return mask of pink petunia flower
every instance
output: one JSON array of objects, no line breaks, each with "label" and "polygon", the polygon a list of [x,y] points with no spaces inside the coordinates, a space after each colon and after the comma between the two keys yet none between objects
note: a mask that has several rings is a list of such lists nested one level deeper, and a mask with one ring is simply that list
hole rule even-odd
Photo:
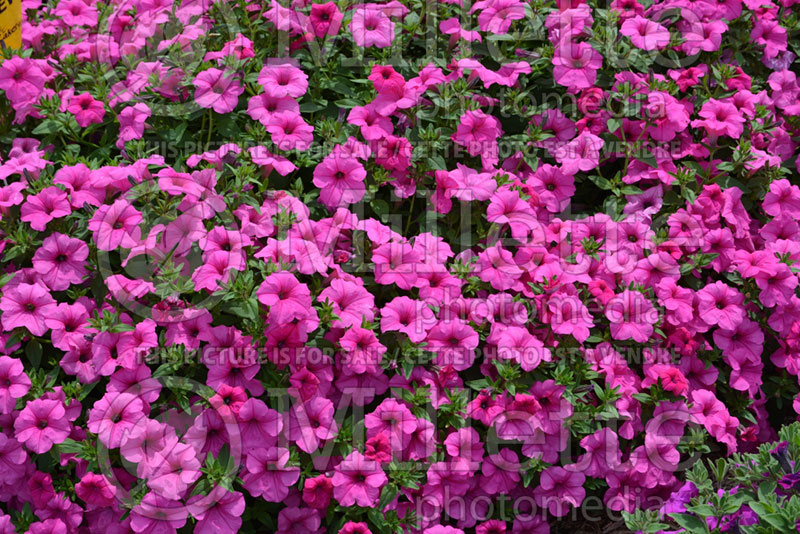
[{"label": "pink petunia flower", "polygon": [[61,291],[66,289],[72,284],[80,284],[87,273],[86,262],[89,252],[88,246],[81,240],[72,238],[60,233],[55,233],[46,237],[41,246],[34,254],[32,261],[34,269],[39,273],[45,283],[54,291]]},{"label": "pink petunia flower", "polygon": [[565,173],[573,175],[580,171],[588,171],[594,169],[599,165],[600,155],[602,149],[605,143],[601,138],[592,134],[587,131],[583,131],[573,140],[562,147],[557,148],[555,152],[555,158],[562,165],[561,170]]},{"label": "pink petunia flower", "polygon": [[239,97],[245,90],[234,73],[214,68],[199,73],[193,81],[195,88],[194,98],[198,106],[212,109],[216,112],[222,114],[229,113],[237,107]]},{"label": "pink petunia flower", "polygon": [[0,309],[3,313],[0,320],[4,329],[9,330],[19,327],[26,328],[32,335],[41,336],[48,330],[45,320],[56,307],[55,301],[45,287],[38,284],[31,284],[23,283],[15,286],[6,288],[0,301]]},{"label": "pink petunia flower", "polygon": [[188,501],[188,510],[197,521],[193,531],[197,534],[234,534],[238,532],[242,524],[242,515],[245,509],[245,499],[241,493],[234,491],[229,491],[221,486],[215,486],[207,496],[195,495]]},{"label": "pink petunia flower", "polygon": [[641,293],[629,290],[625,290],[610,301],[606,307],[605,315],[610,322],[610,330],[613,338],[619,340],[632,339],[639,343],[646,343],[654,331],[653,325],[658,322],[659,315],[652,303]]},{"label": "pink petunia flower", "polygon": [[39,398],[29,401],[14,422],[14,437],[31,451],[40,454],[45,453],[50,450],[53,446],[64,442],[70,434],[72,426],[66,416],[66,412],[63,403],[59,401]]},{"label": "pink petunia flower", "polygon": [[710,326],[718,326],[723,329],[733,331],[740,325],[745,318],[745,311],[743,307],[744,297],[740,292],[721,281],[717,281],[704,287],[697,292],[697,297],[699,301],[698,309],[701,319]]},{"label": "pink petunia flower", "polygon": [[256,81],[265,89],[265,93],[271,97],[281,99],[279,98],[290,97],[294,99],[298,99],[304,95],[308,87],[307,76],[300,68],[290,64],[282,64],[278,65],[268,65],[262,68]]},{"label": "pink petunia flower", "polygon": [[554,66],[553,74],[557,83],[573,91],[592,87],[596,81],[597,71],[602,65],[603,56],[586,42],[573,43],[567,42],[564,46],[556,47],[552,61]]},{"label": "pink petunia flower", "polygon": [[116,144],[117,148],[122,149],[127,141],[138,139],[142,138],[144,131],[148,126],[145,121],[151,116],[151,110],[145,103],[138,103],[134,105],[126,107],[118,116],[120,127],[120,133]]},{"label": "pink petunia flower", "polygon": [[341,506],[350,506],[354,504],[364,507],[372,507],[377,503],[381,490],[388,480],[379,463],[369,460],[357,451],[353,451],[334,468],[334,473],[332,480],[334,487],[334,496]]},{"label": "pink petunia flower", "polygon": [[94,233],[93,238],[99,250],[108,251],[121,247],[130,249],[139,244],[141,231],[138,226],[142,220],[142,214],[137,210],[125,199],[118,199],[111,205],[102,205],[95,213],[90,220],[88,226]]},{"label": "pink petunia flower", "polygon": [[316,3],[312,5],[308,20],[313,34],[316,38],[322,38],[327,35],[334,36],[338,34],[344,16],[339,9],[335,2],[330,1],[322,4]]},{"label": "pink petunia flower", "polygon": [[17,399],[24,397],[26,393],[30,390],[31,382],[24,370],[24,366],[20,360],[6,356],[0,356],[0,414],[10,414],[13,410],[16,404]]},{"label": "pink petunia flower", "polygon": [[273,113],[269,121],[266,126],[267,131],[272,134],[272,142],[282,151],[297,150],[303,151],[309,148],[313,140],[313,134],[314,128],[305,122],[300,114],[287,111]]},{"label": "pink petunia flower", "polygon": [[712,99],[709,99],[702,107],[698,114],[702,119],[693,120],[690,125],[697,128],[702,127],[713,137],[726,136],[737,139],[741,136],[744,130],[745,119],[737,108],[733,104]]},{"label": "pink petunia flower", "polygon": [[374,4],[362,4],[355,6],[350,25],[353,41],[357,45],[366,48],[373,46],[377,48],[385,48],[391,45],[394,39],[395,28],[395,24],[383,10],[375,7]]},{"label": "pink petunia flower", "polygon": [[164,498],[153,492],[149,492],[142,499],[131,511],[130,528],[137,533],[174,533],[185,524],[188,517],[188,510],[182,502]]},{"label": "pink petunia flower", "polygon": [[98,435],[98,439],[108,448],[118,448],[136,426],[145,420],[144,414],[145,406],[140,397],[127,393],[108,392],[102,398],[95,402],[89,413],[87,428],[92,432]]},{"label": "pink petunia flower", "polygon": [[548,510],[550,514],[556,517],[562,517],[568,514],[570,507],[579,507],[585,496],[585,490],[583,486],[585,479],[584,473],[566,471],[563,467],[553,466],[542,471],[539,484],[534,491],[534,499],[539,506]]},{"label": "pink petunia flower", "polygon": [[326,207],[333,208],[343,207],[361,201],[366,191],[364,181],[366,177],[366,171],[363,166],[355,157],[343,157],[338,146],[316,166],[313,172],[313,184],[321,189],[319,198]]},{"label": "pink petunia flower", "polygon": [[670,42],[670,35],[669,30],[662,25],[638,15],[626,19],[622,24],[620,30],[620,34],[630,37],[633,45],[640,49],[647,50],[663,49]]},{"label": "pink petunia flower", "polygon": [[34,230],[44,231],[48,222],[53,220],[64,217],[72,213],[72,209],[68,200],[65,192],[55,186],[51,186],[44,189],[36,195],[28,196],[21,208],[21,220],[29,223]]},{"label": "pink petunia flower", "polygon": [[74,115],[79,126],[84,127],[97,123],[102,123],[105,115],[105,108],[103,103],[93,98],[90,93],[85,92],[79,95],[75,95],[70,98],[69,103],[66,110]]}]

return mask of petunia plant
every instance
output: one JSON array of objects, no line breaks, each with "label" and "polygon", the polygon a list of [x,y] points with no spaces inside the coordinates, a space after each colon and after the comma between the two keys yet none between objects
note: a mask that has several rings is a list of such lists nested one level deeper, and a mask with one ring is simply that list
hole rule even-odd
[{"label": "petunia plant", "polygon": [[800,80],[800,12],[796,0],[458,0],[426,1],[192,0],[22,0],[22,49],[0,48],[0,534],[156,533],[399,534],[539,534],[626,523],[632,532],[788,532],[798,529],[796,457],[800,408]]}]

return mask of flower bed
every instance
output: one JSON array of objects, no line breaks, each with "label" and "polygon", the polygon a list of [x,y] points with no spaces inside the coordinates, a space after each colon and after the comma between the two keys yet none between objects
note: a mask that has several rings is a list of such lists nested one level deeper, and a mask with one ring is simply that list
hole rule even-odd
[{"label": "flower bed", "polygon": [[630,528],[648,532],[685,527],[750,531],[754,514],[795,525],[800,508],[739,510],[741,497],[686,513],[686,472],[698,461],[754,451],[800,413],[800,300],[797,293],[800,247],[798,9],[794,0],[554,2],[511,0],[359,3],[157,1],[23,0],[22,50],[4,49],[0,69],[0,250],[4,275],[0,279],[0,533],[67,534],[75,532],[433,534],[547,534],[564,522],[602,524],[625,518]]}]

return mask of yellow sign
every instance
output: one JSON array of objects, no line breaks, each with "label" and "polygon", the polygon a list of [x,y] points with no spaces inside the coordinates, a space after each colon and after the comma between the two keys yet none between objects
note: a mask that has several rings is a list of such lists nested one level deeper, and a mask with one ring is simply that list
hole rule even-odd
[{"label": "yellow sign", "polygon": [[22,17],[21,4],[22,0],[0,0],[0,48],[20,49],[22,45],[21,38],[21,27]]}]

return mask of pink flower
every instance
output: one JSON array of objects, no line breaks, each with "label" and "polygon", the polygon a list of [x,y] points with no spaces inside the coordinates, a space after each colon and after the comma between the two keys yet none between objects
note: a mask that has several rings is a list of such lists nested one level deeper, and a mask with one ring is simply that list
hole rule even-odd
[{"label": "pink flower", "polygon": [[105,108],[103,103],[94,99],[89,92],[85,92],[79,95],[72,96],[69,101],[69,105],[65,110],[75,115],[76,122],[83,128],[95,123],[102,123],[105,115]]},{"label": "pink flower", "polygon": [[357,522],[349,521],[345,523],[339,531],[338,534],[372,534],[368,527],[367,523],[361,522]]},{"label": "pink flower", "polygon": [[550,350],[544,347],[543,343],[525,328],[516,326],[506,326],[494,329],[486,341],[497,344],[497,358],[503,360],[509,360],[517,362],[524,371],[531,371],[543,361],[550,361],[551,357]]},{"label": "pink flower", "polygon": [[774,217],[778,217],[784,213],[791,215],[794,219],[800,219],[800,187],[792,184],[787,179],[779,179],[771,182],[769,188],[769,192],[765,195],[762,206],[766,213]]},{"label": "pink flower", "polygon": [[80,284],[87,273],[85,265],[89,254],[89,248],[83,241],[71,238],[63,234],[53,233],[45,238],[41,246],[34,254],[32,262],[34,269],[39,273],[43,280],[52,290],[59,291],[65,290],[72,284]]},{"label": "pink flower", "polygon": [[235,109],[238,103],[238,98],[245,91],[234,73],[215,68],[211,68],[198,74],[192,83],[196,88],[194,96],[197,105],[204,108],[210,108],[221,114],[229,113]]},{"label": "pink flower", "polygon": [[558,162],[562,164],[562,172],[573,175],[580,171],[587,171],[595,169],[599,165],[600,153],[605,143],[602,139],[587,131],[583,131],[573,140],[562,147],[556,149],[555,157]]},{"label": "pink flower", "polygon": [[733,104],[712,99],[709,99],[702,107],[698,114],[702,119],[695,120],[691,122],[691,127],[703,127],[712,137],[726,136],[737,139],[743,134],[745,119],[737,108]]},{"label": "pink flower", "polygon": [[99,250],[108,251],[121,247],[130,249],[139,244],[141,232],[138,226],[142,219],[142,215],[126,199],[118,199],[111,205],[104,205],[99,208],[89,221],[89,229],[94,232],[93,238]]},{"label": "pink flower", "polygon": [[481,110],[471,110],[466,112],[461,116],[460,121],[455,133],[451,135],[452,141],[457,144],[466,147],[469,154],[475,156],[483,153],[487,150],[496,145],[498,137],[503,133],[499,121],[493,116],[487,115]]},{"label": "pink flower", "polygon": [[514,489],[521,478],[519,473],[520,469],[520,464],[517,454],[510,449],[504,448],[497,454],[488,456],[481,465],[481,475],[480,480],[481,486],[488,494],[493,495],[500,493],[507,493]]},{"label": "pink flower", "polygon": [[154,492],[163,498],[179,500],[188,489],[201,475],[200,469],[201,465],[197,457],[198,453],[193,446],[182,443],[176,443],[171,447],[167,447],[153,454],[147,463],[147,486]]},{"label": "pink flower", "polygon": [[306,478],[304,484],[302,496],[304,502],[313,508],[324,510],[328,508],[333,494],[333,484],[330,478],[322,474],[312,478]]},{"label": "pink flower", "polygon": [[677,396],[686,396],[689,389],[689,384],[683,374],[679,369],[669,365],[659,364],[654,364],[647,367],[646,373],[647,377],[642,383],[642,387],[647,387],[660,381],[664,390],[672,393]]},{"label": "pink flower", "polygon": [[46,78],[33,58],[23,58],[19,56],[12,56],[0,65],[0,89],[6,92],[7,96],[16,95],[20,96],[25,95],[33,96],[39,95],[44,88]]},{"label": "pink flower", "polygon": [[596,81],[597,71],[602,65],[603,56],[587,43],[583,42],[576,43],[568,42],[561,46],[556,47],[552,61],[554,66],[553,74],[557,83],[572,90],[578,90],[592,87]]},{"label": "pink flower", "polygon": [[146,533],[173,534],[186,523],[188,516],[187,508],[182,502],[162,497],[151,491],[143,497],[140,503],[133,508],[130,515],[131,519],[130,526],[135,533]]},{"label": "pink flower", "polygon": [[242,255],[220,250],[203,255],[204,264],[192,273],[192,280],[196,291],[205,290],[213,293],[221,288],[220,284],[228,283],[230,276],[231,270],[242,271],[244,268],[244,261]]},{"label": "pink flower", "polygon": [[40,454],[45,453],[51,449],[53,445],[59,444],[65,441],[70,433],[72,426],[66,416],[66,412],[63,403],[59,401],[39,398],[29,401],[14,422],[14,437],[31,451]]},{"label": "pink flower", "polygon": [[274,534],[314,534],[319,532],[321,523],[320,514],[317,510],[304,508],[290,507],[286,507],[278,513],[278,529]]},{"label": "pink flower", "polygon": [[499,244],[488,248],[478,254],[478,259],[474,266],[476,273],[481,280],[485,282],[489,282],[494,289],[502,291],[510,289],[517,285],[517,280],[522,276],[523,272],[515,262],[510,251],[504,249]]},{"label": "pink flower", "polygon": [[298,99],[304,95],[308,87],[308,76],[299,68],[290,64],[281,64],[279,65],[268,65],[262,68],[259,74],[257,81],[265,89],[265,93],[271,97],[276,98],[290,97],[294,99]]},{"label": "pink flower", "polygon": [[272,141],[282,151],[295,150],[305,151],[309,148],[313,140],[313,134],[314,128],[306,123],[303,119],[300,114],[288,111],[283,111],[272,114],[266,128],[268,132],[272,134]]},{"label": "pink flower", "polygon": [[80,0],[61,0],[58,4],[53,14],[58,17],[67,27],[84,26],[92,27],[98,24],[98,11],[96,7],[92,5],[88,5]]},{"label": "pink flower", "polygon": [[340,11],[335,2],[330,1],[323,4],[312,4],[311,10],[309,16],[309,24],[315,37],[322,38],[326,35],[335,36],[339,32],[344,15]]},{"label": "pink flower", "polygon": [[633,45],[640,49],[647,50],[663,49],[670,42],[670,33],[664,26],[638,15],[626,19],[622,24],[620,34],[630,37]]},{"label": "pink flower", "polygon": [[119,113],[118,118],[120,125],[120,131],[116,146],[121,149],[124,147],[125,142],[132,140],[139,139],[143,136],[144,131],[148,126],[145,121],[151,116],[151,110],[145,103],[138,103],[133,106],[126,107],[123,111]]},{"label": "pink flower", "polygon": [[420,343],[425,339],[427,333],[436,321],[432,310],[421,301],[417,301],[404,296],[398,296],[386,304],[381,310],[381,332],[394,331],[404,332],[413,343]]},{"label": "pink flower", "polygon": [[382,9],[377,8],[370,5],[365,4],[358,5],[354,8],[350,26],[354,43],[359,46],[366,48],[372,46],[379,48],[385,48],[391,45],[394,38],[395,29],[395,25],[385,13]]},{"label": "pink flower", "polygon": [[116,494],[116,487],[110,483],[105,476],[91,472],[87,472],[75,486],[75,492],[78,497],[88,504],[99,507],[111,506],[114,502],[114,498]]},{"label": "pink flower", "polygon": [[584,474],[577,472],[571,472],[561,467],[553,466],[542,471],[539,484],[534,491],[534,499],[539,506],[548,510],[550,514],[556,517],[566,516],[570,507],[579,507],[585,496],[584,484],[585,478]]},{"label": "pink flower", "polygon": [[384,137],[393,133],[393,125],[391,119],[380,114],[377,110],[374,102],[363,106],[356,106],[351,109],[347,117],[347,122],[360,127],[361,134],[367,141],[376,141]]},{"label": "pink flower", "polygon": [[540,204],[544,205],[547,210],[552,213],[559,213],[567,207],[571,198],[575,193],[574,176],[565,173],[558,167],[547,164],[542,164],[537,169],[528,179],[526,183],[538,194]]},{"label": "pink flower", "polygon": [[267,276],[257,291],[257,297],[260,303],[269,307],[269,318],[282,323],[306,317],[311,306],[311,299],[309,290],[306,284],[300,283],[294,275],[284,270]]},{"label": "pink flower", "polygon": [[415,432],[417,427],[417,419],[406,406],[392,399],[384,399],[373,412],[366,415],[364,419],[364,424],[367,430],[367,437],[370,438],[383,433],[389,438],[391,449],[397,451],[401,451],[409,436]]},{"label": "pink flower", "polygon": [[33,230],[44,231],[47,224],[51,221],[68,215],[73,212],[65,192],[55,186],[51,186],[44,189],[36,195],[29,196],[21,208],[21,221],[29,222]]},{"label": "pink flower", "polygon": [[151,464],[156,458],[156,453],[171,450],[178,442],[177,435],[171,426],[152,419],[142,419],[131,431],[126,437],[120,448],[120,453],[127,461],[138,464],[137,470],[141,473],[148,473],[152,471]]},{"label": "pink flower", "polygon": [[325,157],[315,168],[313,174],[313,184],[321,189],[320,194],[320,199],[324,205],[330,208],[337,208],[358,202],[362,199],[366,191],[364,183],[366,176],[366,171],[361,163],[355,157],[343,157],[337,146],[332,153]]},{"label": "pink flower", "polygon": [[377,503],[381,489],[389,481],[378,463],[367,459],[357,451],[353,451],[334,468],[334,473],[332,480],[334,487],[334,496],[341,506],[350,506],[354,504],[364,507],[372,507]]},{"label": "pink flower", "polygon": [[395,284],[402,289],[407,290],[418,284],[418,276],[417,269],[420,262],[419,254],[408,244],[392,241],[375,248],[372,252],[372,260],[375,265],[375,282],[382,285]]},{"label": "pink flower", "polygon": [[317,299],[320,302],[329,302],[339,319],[332,322],[332,326],[340,328],[353,327],[360,327],[364,320],[371,321],[375,318],[375,309],[374,297],[362,284],[337,278],[332,280],[329,286],[321,291]]},{"label": "pink flower", "polygon": [[[689,23],[687,28],[681,33],[685,40],[681,46],[684,52],[688,55],[698,54],[702,51],[710,52],[718,50],[721,46],[722,36],[728,29],[728,25],[723,20],[711,20],[704,22],[694,20]],[[684,91],[687,89],[683,88],[680,90]]]},{"label": "pink flower", "polygon": [[594,325],[592,318],[588,310],[581,300],[575,295],[555,293],[547,300],[547,310],[549,313],[549,323],[555,334],[571,335],[578,341],[582,343],[590,336],[590,330]]},{"label": "pink flower", "polygon": [[[260,399],[250,398],[243,403],[239,409],[237,416],[243,448],[255,447],[272,442],[279,434],[283,428],[283,419],[279,413],[269,408]],[[254,366],[257,372],[258,367]]]},{"label": "pink flower", "polygon": [[108,448],[117,448],[127,438],[137,425],[145,420],[144,412],[145,406],[140,397],[127,393],[108,392],[102,398],[95,402],[89,413],[87,428],[92,432],[98,435],[98,439]]},{"label": "pink flower", "polygon": [[762,17],[758,17],[749,38],[757,44],[764,46],[764,58],[768,59],[776,57],[779,53],[786,50],[788,41],[787,34],[787,30],[781,26],[777,20],[770,20]]},{"label": "pink flower", "polygon": [[25,396],[31,387],[31,382],[24,370],[23,364],[20,360],[6,356],[0,356],[0,414],[10,414],[13,410],[16,404],[16,400]]},{"label": "pink flower", "polygon": [[245,499],[241,493],[227,490],[221,486],[216,486],[207,496],[197,495],[190,499],[188,506],[189,512],[197,521],[193,531],[196,534],[237,534],[242,524],[242,515],[245,509]]},{"label": "pink flower", "polygon": [[288,438],[294,441],[300,449],[309,454],[317,450],[322,442],[334,438],[338,431],[338,426],[334,418],[334,406],[332,400],[322,397],[314,397],[303,403],[296,403],[289,414],[286,431]]},{"label": "pink flower", "polygon": [[625,290],[608,303],[605,313],[610,322],[610,330],[613,338],[619,340],[632,339],[639,343],[646,343],[654,331],[653,325],[658,322],[658,313],[651,302],[641,293],[629,290]]},{"label": "pink flower", "polygon": [[339,342],[344,353],[343,362],[352,373],[376,372],[378,368],[378,364],[387,349],[379,342],[375,333],[370,330],[359,327],[352,327],[340,338]]},{"label": "pink flower", "polygon": [[495,34],[507,34],[511,25],[514,20],[522,20],[525,16],[524,3],[517,0],[494,0],[489,2],[480,2],[473,4],[473,11],[480,5],[486,6],[481,12],[478,17],[478,21],[481,31],[488,32]]},{"label": "pink flower", "polygon": [[289,489],[300,477],[300,468],[286,465],[289,460],[289,451],[279,447],[271,447],[267,448],[259,447],[248,453],[245,465],[247,471],[242,478],[245,488],[255,497],[260,497],[269,502],[282,502],[289,494]]},{"label": "pink flower", "polygon": [[31,284],[23,283],[12,287],[7,287],[0,299],[0,308],[3,312],[0,320],[4,329],[9,331],[18,327],[26,328],[32,335],[41,336],[48,330],[45,320],[56,308],[56,304],[47,289],[38,284]]},{"label": "pink flower", "polygon": [[479,342],[478,333],[460,318],[446,321],[441,321],[430,330],[426,339],[428,344],[427,349],[437,353],[434,362],[438,365],[452,365],[454,369],[458,371],[465,370],[472,366],[476,355],[475,350]]},{"label": "pink flower", "polygon": [[717,281],[704,287],[697,292],[699,302],[698,309],[700,316],[704,322],[711,326],[718,326],[723,329],[732,331],[736,330],[745,317],[745,311],[743,307],[744,297],[740,292],[721,281]]}]

